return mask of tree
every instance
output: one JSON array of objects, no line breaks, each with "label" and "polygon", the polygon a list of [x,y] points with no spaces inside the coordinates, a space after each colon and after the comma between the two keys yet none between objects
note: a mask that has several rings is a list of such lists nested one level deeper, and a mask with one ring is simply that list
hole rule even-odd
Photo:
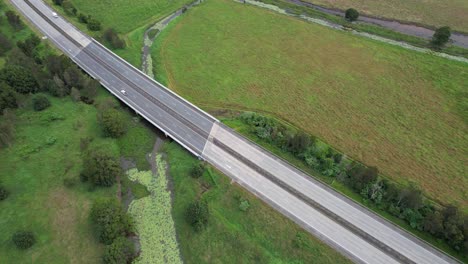
[{"label": "tree", "polygon": [[14,12],[10,10],[8,10],[5,14],[10,25],[17,31],[21,30],[23,27],[23,25],[19,16]]},{"label": "tree", "polygon": [[9,65],[0,71],[0,80],[4,81],[15,90],[20,93],[25,94],[35,92],[37,89],[38,85],[30,70],[27,69],[21,66],[13,65]]},{"label": "tree", "polygon": [[3,82],[0,82],[0,114],[2,114],[4,110],[5,109],[9,108],[13,109],[18,107],[17,100],[17,93],[7,84]]},{"label": "tree", "polygon": [[9,191],[2,185],[0,185],[0,201],[5,200],[9,195]]},{"label": "tree", "polygon": [[84,160],[84,169],[82,173],[85,178],[91,181],[91,183],[97,186],[102,186],[107,187],[112,186],[115,182],[117,176],[121,174],[121,169],[118,162],[116,158],[102,150],[90,150],[87,154]]},{"label": "tree", "polygon": [[64,0],[53,0],[54,4],[60,6],[61,6]]},{"label": "tree", "polygon": [[81,89],[83,84],[83,75],[81,71],[79,70],[77,66],[73,65],[71,65],[64,71],[63,75],[63,79],[68,88],[75,87],[79,89]]},{"label": "tree", "polygon": [[198,178],[202,176],[205,170],[205,168],[203,164],[199,163],[195,165],[194,165],[191,170],[190,175],[194,178]]},{"label": "tree", "polygon": [[107,245],[112,244],[115,239],[119,237],[128,235],[132,231],[133,227],[133,223],[131,217],[125,213],[119,202],[114,199],[109,199],[107,200],[99,200],[93,204],[91,211],[90,217],[98,236],[99,241]]},{"label": "tree", "polygon": [[18,48],[20,48],[23,52],[23,53],[29,57],[33,57],[37,56],[36,53],[36,47],[40,44],[40,40],[35,34],[31,34],[26,40],[22,41],[18,41],[17,44]]},{"label": "tree", "polygon": [[440,237],[443,235],[444,226],[443,225],[444,220],[442,215],[440,211],[436,210],[429,214],[425,217],[423,227],[425,231],[430,233],[435,236]]},{"label": "tree", "polygon": [[97,20],[93,18],[92,18],[88,19],[88,21],[87,28],[92,31],[99,31],[101,28],[101,23]]},{"label": "tree", "polygon": [[199,231],[201,230],[207,225],[208,221],[209,212],[207,203],[205,202],[197,201],[190,204],[186,211],[186,219],[189,224],[193,227],[195,231]]},{"label": "tree", "polygon": [[100,122],[102,126],[105,135],[111,137],[117,138],[125,134],[127,127],[126,116],[125,118],[124,114],[117,110],[112,108],[104,111],[102,113],[100,117]]},{"label": "tree", "polygon": [[3,56],[6,52],[12,48],[12,45],[10,41],[4,34],[0,33],[0,56]]},{"label": "tree", "polygon": [[311,137],[304,133],[300,132],[291,136],[288,140],[288,149],[295,154],[300,154],[305,152],[307,148],[311,145],[312,141]]},{"label": "tree", "polygon": [[449,40],[451,35],[451,31],[450,27],[446,26],[445,26],[437,29],[434,34],[431,42],[435,48],[442,48]]},{"label": "tree", "polygon": [[134,246],[131,241],[123,237],[119,237],[114,240],[112,244],[106,247],[105,252],[103,259],[104,263],[109,264],[124,264],[131,263],[135,256],[135,250]]},{"label": "tree", "polygon": [[80,101],[80,96],[81,98],[80,91],[74,87],[73,88],[72,86],[70,95],[73,101],[76,102]]},{"label": "tree", "polygon": [[15,244],[18,249],[27,249],[31,247],[35,244],[36,240],[34,235],[32,232],[28,231],[18,231],[16,232],[15,232],[12,238],[13,243]]},{"label": "tree", "polygon": [[423,204],[421,191],[414,186],[412,185],[406,188],[405,188],[400,192],[397,205],[405,208],[409,208],[415,210],[419,209]]},{"label": "tree", "polygon": [[352,22],[357,20],[359,16],[359,12],[356,9],[350,8],[348,9],[347,9],[345,13],[345,17],[348,21]]},{"label": "tree", "polygon": [[372,183],[376,182],[378,175],[378,169],[375,167],[367,167],[362,165],[358,163],[355,163],[353,167],[348,171],[349,178],[347,182],[349,186],[350,186],[355,190],[359,192],[363,189],[368,185]]},{"label": "tree", "polygon": [[46,95],[41,94],[39,94],[35,96],[32,101],[33,103],[33,107],[35,111],[41,111],[49,107],[51,104],[49,100]]},{"label": "tree", "polygon": [[63,55],[59,56],[53,55],[49,55],[51,56],[46,57],[45,62],[46,67],[49,71],[52,77],[56,75],[61,78],[63,78],[64,72],[67,69],[71,66],[71,63],[69,59]]}]

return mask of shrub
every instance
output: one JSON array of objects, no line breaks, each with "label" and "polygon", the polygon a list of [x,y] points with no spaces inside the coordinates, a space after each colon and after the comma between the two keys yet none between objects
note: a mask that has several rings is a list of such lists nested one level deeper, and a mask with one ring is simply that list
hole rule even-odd
[{"label": "shrub", "polygon": [[93,18],[92,18],[88,19],[88,21],[87,28],[92,31],[99,31],[101,28],[101,23],[97,20]]},{"label": "shrub", "polygon": [[12,48],[12,45],[10,41],[4,34],[0,33],[0,56],[3,56],[6,52]]},{"label": "shrub", "polygon": [[33,107],[35,111],[41,111],[47,108],[51,105],[49,100],[48,100],[47,96],[40,94],[39,94],[35,96],[32,101],[33,103]]},{"label": "shrub", "polygon": [[123,237],[116,238],[112,244],[106,247],[104,256],[103,257],[103,262],[109,264],[124,264],[131,263],[135,256],[135,249],[133,243],[127,239]]},{"label": "shrub", "polygon": [[133,227],[133,223],[131,217],[125,213],[123,209],[119,203],[114,199],[108,200],[100,200],[94,203],[92,208],[90,217],[96,231],[99,241],[109,246],[115,239],[119,237],[128,235],[132,231]]},{"label": "shrub", "polygon": [[79,12],[78,19],[80,23],[82,23],[87,24],[88,22],[91,18],[88,14],[88,16],[84,14],[80,13]]},{"label": "shrub", "polygon": [[10,86],[3,82],[0,82],[0,114],[2,114],[4,110],[5,109],[9,108],[13,109],[18,107],[17,102],[17,94]]},{"label": "shrub", "polygon": [[359,16],[359,12],[356,9],[350,8],[348,9],[347,9],[345,13],[345,17],[348,21],[352,22],[357,20]]},{"label": "shrub", "polygon": [[121,169],[118,162],[116,158],[109,154],[101,150],[90,150],[87,154],[84,160],[84,169],[82,173],[83,175],[82,177],[91,181],[91,183],[97,186],[102,186],[107,187],[112,186],[115,182],[117,176],[121,174]]},{"label": "shrub", "polygon": [[209,212],[207,203],[205,202],[197,201],[192,203],[191,203],[188,207],[186,211],[186,219],[189,224],[193,227],[195,231],[199,231],[201,230],[207,225],[208,221]]},{"label": "shrub", "polygon": [[125,41],[120,38],[115,30],[111,28],[109,28],[104,32],[103,37],[112,47],[116,49],[123,48],[125,47]]},{"label": "shrub", "polygon": [[205,168],[203,164],[201,163],[194,165],[192,169],[191,170],[190,175],[194,178],[198,178],[202,176],[205,170]]},{"label": "shrub", "polygon": [[19,16],[14,11],[8,10],[5,14],[7,18],[8,23],[17,31],[21,30],[23,27],[23,25]]},{"label": "shrub", "polygon": [[54,4],[59,6],[62,5],[62,4],[64,0],[53,0]]},{"label": "shrub", "polygon": [[434,32],[434,34],[431,43],[435,48],[440,48],[444,46],[449,40],[451,35],[451,31],[450,27],[446,26],[439,28]]},{"label": "shrub", "polygon": [[240,203],[239,208],[241,211],[246,212],[250,207],[250,203],[246,200],[242,200]]},{"label": "shrub", "polygon": [[26,40],[22,41],[18,41],[17,44],[18,48],[20,48],[26,56],[34,58],[36,55],[36,47],[40,44],[40,40],[35,34],[31,34]]},{"label": "shrub", "polygon": [[21,66],[15,65],[8,65],[0,71],[0,79],[4,81],[16,91],[25,94],[33,92],[37,90],[38,85],[30,70]]},{"label": "shrub", "polygon": [[107,136],[117,138],[124,135],[127,129],[127,121],[125,115],[121,112],[115,109],[109,108],[111,109],[104,110],[101,115],[100,118],[100,122],[103,128],[104,134]]},{"label": "shrub", "polygon": [[4,186],[0,185],[0,201],[4,200],[8,197],[10,193],[9,192]]},{"label": "shrub", "polygon": [[15,244],[18,249],[27,249],[33,246],[35,243],[36,242],[35,237],[33,233],[29,231],[18,231],[16,232],[15,232],[12,238],[13,243]]}]

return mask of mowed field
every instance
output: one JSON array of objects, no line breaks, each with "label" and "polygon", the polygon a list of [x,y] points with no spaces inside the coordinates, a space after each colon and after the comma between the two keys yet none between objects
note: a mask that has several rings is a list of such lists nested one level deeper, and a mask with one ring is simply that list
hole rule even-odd
[{"label": "mowed field", "polygon": [[190,11],[162,33],[157,40],[154,57],[157,78],[186,98],[203,107],[213,107],[260,111],[271,113],[324,140],[348,155],[369,165],[376,166],[385,175],[403,183],[414,182],[428,195],[443,202],[456,202],[465,210],[468,204],[466,168],[468,153],[466,102],[466,88],[468,84],[468,65],[414,52],[340,32],[254,7],[225,0],[208,0]]},{"label": "mowed field", "polygon": [[468,33],[468,1],[464,0],[374,0],[370,1],[366,0],[304,0],[307,2],[324,6],[344,10],[351,7],[356,9],[363,14],[392,19],[423,24],[431,26],[449,26],[456,30]]},{"label": "mowed field", "polygon": [[104,0],[100,1],[90,0],[71,0],[71,1],[79,11],[92,16],[99,20],[103,24],[103,28],[114,28],[120,33],[127,33],[137,28],[158,20],[166,16],[180,8],[185,4],[191,3],[191,0],[135,0],[131,1],[125,0]]}]

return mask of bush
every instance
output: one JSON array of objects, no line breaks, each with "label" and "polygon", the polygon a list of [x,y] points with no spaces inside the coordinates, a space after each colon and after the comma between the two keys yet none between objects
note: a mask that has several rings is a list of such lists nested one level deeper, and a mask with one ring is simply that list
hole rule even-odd
[{"label": "bush", "polygon": [[127,239],[123,237],[118,237],[120,238],[116,238],[112,244],[106,247],[105,252],[103,259],[103,262],[109,264],[124,264],[131,263],[135,256],[135,249],[133,243]]},{"label": "bush", "polygon": [[115,30],[111,28],[109,28],[104,32],[103,37],[113,48],[117,49],[121,48],[125,48],[125,41],[120,38]]},{"label": "bush", "polygon": [[87,154],[84,160],[84,169],[82,173],[82,179],[87,179],[91,181],[91,183],[97,186],[101,186],[108,187],[113,185],[116,181],[116,177],[122,173],[121,169],[118,162],[116,158],[109,154],[101,150],[90,150]]},{"label": "bush", "polygon": [[0,71],[0,80],[4,81],[16,91],[24,94],[31,93],[36,91],[38,86],[36,79],[33,77],[32,72],[28,69],[21,66],[15,65],[8,65]]},{"label": "bush", "polygon": [[18,231],[16,232],[15,232],[12,238],[13,243],[15,244],[18,249],[27,249],[33,246],[35,243],[36,242],[35,237],[33,233],[29,231]]},{"label": "bush", "polygon": [[199,164],[194,165],[192,169],[191,170],[190,175],[194,178],[198,178],[202,176],[205,170],[205,168],[203,164],[199,163]]},{"label": "bush", "polygon": [[40,40],[35,34],[31,34],[25,41],[18,41],[17,44],[18,48],[20,48],[23,52],[23,53],[29,57],[33,58],[37,56],[36,51],[36,47],[40,44]]},{"label": "bush", "polygon": [[10,193],[9,192],[4,186],[0,185],[0,201],[4,200],[8,197]]},{"label": "bush", "polygon": [[80,23],[82,23],[87,24],[88,22],[91,18],[88,14],[88,16],[84,14],[80,13],[79,12],[78,19]]},{"label": "bush", "polygon": [[186,219],[189,224],[193,227],[195,231],[199,231],[201,230],[207,225],[208,221],[209,212],[207,203],[198,201],[189,205],[189,206],[186,211]]},{"label": "bush", "polygon": [[9,108],[13,109],[18,107],[17,100],[17,94],[10,86],[3,82],[0,82],[0,115],[2,114],[5,109]]},{"label": "bush", "polygon": [[87,28],[92,31],[97,31],[101,30],[101,23],[97,20],[93,18],[92,18],[88,19],[88,21]]},{"label": "bush", "polygon": [[246,212],[250,207],[250,203],[246,200],[242,200],[240,203],[239,208],[241,211]]},{"label": "bush", "polygon": [[19,16],[13,11],[10,10],[5,13],[6,17],[7,15],[7,20],[10,25],[17,31],[21,30],[23,27],[23,25]]},{"label": "bush", "polygon": [[49,100],[48,100],[47,96],[40,94],[39,94],[35,96],[32,101],[33,103],[33,107],[35,111],[41,111],[47,108],[51,105]]},{"label": "bush", "polygon": [[0,33],[0,56],[2,56],[8,51],[12,48],[12,45],[10,41],[4,34]]},{"label": "bush", "polygon": [[440,48],[444,46],[449,40],[451,35],[451,31],[450,27],[446,26],[439,28],[435,31],[431,43],[435,48]]},{"label": "bush", "polygon": [[111,109],[104,110],[101,115],[100,120],[105,135],[111,137],[117,138],[123,136],[125,133],[127,129],[127,121],[125,115],[121,112],[115,109],[109,108]]},{"label": "bush", "polygon": [[60,6],[61,6],[64,0],[53,0],[54,4]]},{"label": "bush", "polygon": [[347,9],[345,13],[345,17],[348,21],[352,22],[357,20],[359,16],[359,12],[356,9],[350,8],[348,9]]},{"label": "bush", "polygon": [[113,243],[115,239],[119,237],[128,235],[132,231],[133,227],[133,223],[131,217],[125,213],[123,209],[119,203],[114,198],[109,200],[100,200],[95,202],[92,208],[90,217],[96,231],[100,242],[109,245]]}]

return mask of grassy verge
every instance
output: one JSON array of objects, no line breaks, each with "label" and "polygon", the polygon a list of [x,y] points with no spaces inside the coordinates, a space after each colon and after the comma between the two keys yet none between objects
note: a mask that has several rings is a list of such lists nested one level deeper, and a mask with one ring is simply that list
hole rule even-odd
[{"label": "grassy verge", "polygon": [[[231,184],[229,178],[210,168],[205,173],[199,180],[191,178],[189,172],[198,161],[191,155],[174,142],[165,145],[170,167],[170,173],[173,180],[174,196],[173,214],[182,254],[186,263],[350,263],[345,258],[304,231],[298,226],[268,206],[251,194],[235,184]],[[209,223],[206,229],[195,233],[185,219],[185,211],[188,205],[196,199],[201,199],[208,202],[210,213]],[[240,201],[248,201],[250,206],[246,212],[239,209]]]},{"label": "grassy verge", "polygon": [[443,203],[456,202],[464,211],[468,201],[465,190],[468,183],[464,173],[468,143],[464,134],[467,119],[463,91],[468,77],[465,64],[411,51],[315,25],[250,6],[222,0],[209,0],[195,7],[164,31],[156,41],[155,67],[157,79],[163,81],[171,88],[189,100],[203,107],[211,107],[250,110],[269,113],[296,126],[305,131],[320,138],[342,152],[370,166],[377,166],[383,174],[400,183],[416,182],[428,196]]}]

